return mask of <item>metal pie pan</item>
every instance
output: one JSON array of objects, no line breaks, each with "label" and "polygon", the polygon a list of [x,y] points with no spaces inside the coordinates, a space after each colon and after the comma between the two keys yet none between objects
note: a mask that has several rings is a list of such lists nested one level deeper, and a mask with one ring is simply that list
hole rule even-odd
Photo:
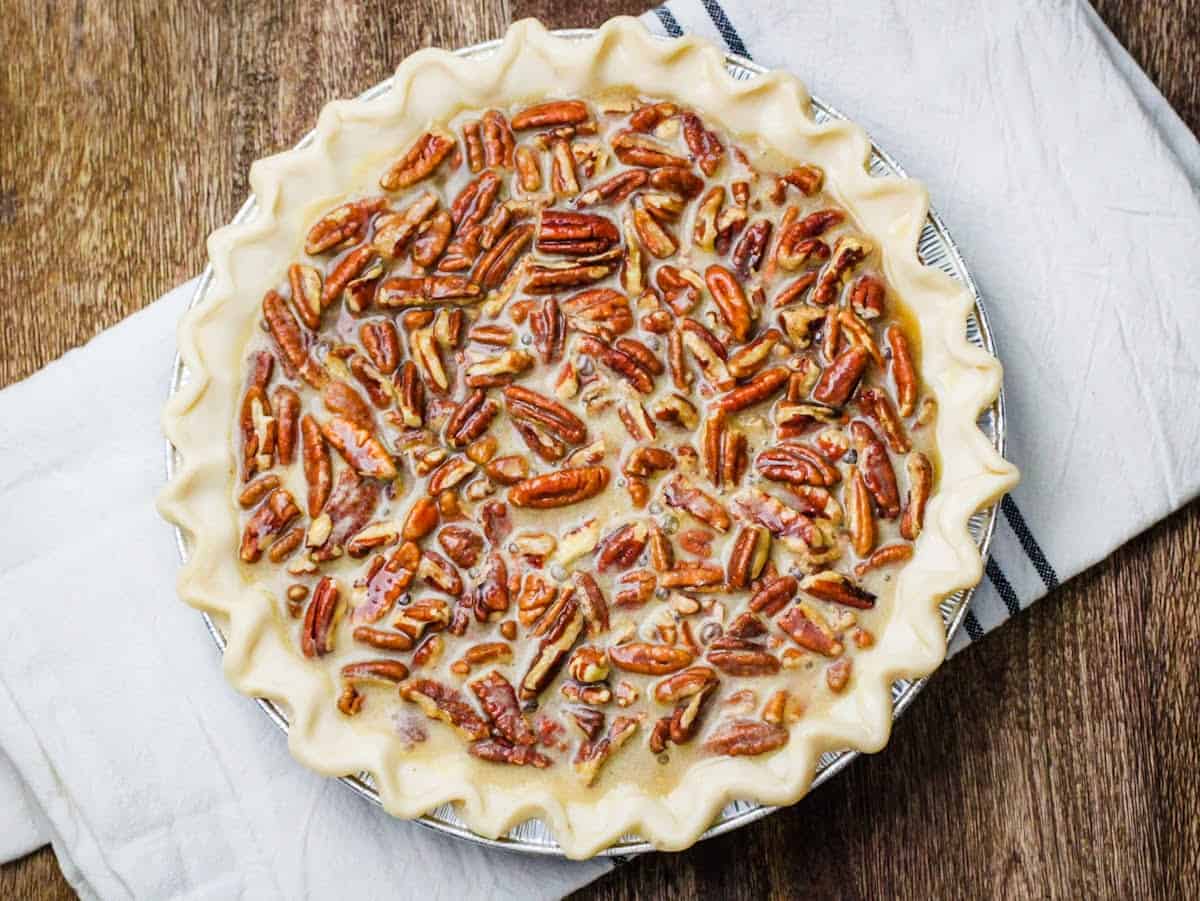
[{"label": "metal pie pan", "polygon": [[[995,355],[995,343],[982,298],[951,235],[937,213],[931,208],[918,244],[918,255],[923,263],[941,270],[967,288],[976,303],[967,323],[967,338]],[[539,820],[525,821],[500,838],[492,839],[473,833],[458,816],[453,806],[446,804],[414,821],[440,832],[483,845],[523,853],[564,856],[548,827]],[[720,835],[758,820],[779,809],[749,801],[735,801],[726,806],[700,840]],[[980,418],[979,425],[1001,456],[1005,448],[1005,417],[1003,391]],[[939,606],[949,641],[963,622],[974,588],[947,597]],[[817,788],[847,767],[859,752],[848,750],[821,755],[809,791]],[[981,554],[986,558],[995,527],[998,505],[975,513],[968,526]],[[908,708],[927,680],[897,680],[892,687],[894,718]],[[651,851],[655,848],[636,835],[627,835],[598,854],[621,858]],[[903,168],[873,142],[869,170],[873,176],[906,176]],[[735,79],[744,80],[763,74],[768,70],[741,56],[725,54],[726,68]],[[382,804],[368,772],[340,777],[340,781],[374,804]],[[501,43],[499,39],[461,48],[456,54],[470,59],[493,54]],[[254,699],[270,719],[285,733],[289,727],[285,714],[273,701]],[[817,122],[847,118],[827,103],[813,96],[813,114]],[[211,264],[204,271],[188,306],[201,302],[214,279]],[[218,648],[223,652],[227,641],[220,624],[207,614],[202,614],[206,625]],[[169,393],[174,394],[189,376],[179,356],[175,359]],[[233,218],[234,224],[248,221],[256,212],[256,199],[251,195]],[[167,477],[173,479],[179,463],[178,453],[168,441],[166,452]],[[555,35],[572,40],[584,40],[595,33],[592,29],[555,30]],[[361,94],[359,99],[372,99],[392,89],[390,78]],[[177,547],[182,561],[187,561],[189,551],[183,531],[176,528]],[[295,147],[305,147],[314,138],[311,131]]]}]

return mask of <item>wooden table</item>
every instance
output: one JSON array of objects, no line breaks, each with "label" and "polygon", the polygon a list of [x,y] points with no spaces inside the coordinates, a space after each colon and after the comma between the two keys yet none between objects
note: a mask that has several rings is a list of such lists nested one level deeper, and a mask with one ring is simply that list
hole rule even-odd
[{"label": "wooden table", "polygon": [[[1200,708],[1197,703],[1200,581],[1200,504],[1192,504],[945,666],[898,725],[886,753],[857,761],[846,773],[793,808],[685,853],[641,857],[579,893],[594,898],[820,896],[867,897],[1200,897]],[[508,21],[533,14],[557,27],[595,25],[611,14],[643,12],[645,0],[450,0],[164,4],[153,1],[60,3],[2,0],[0,10],[0,244],[7,260],[0,270],[0,386],[20,379],[141,307],[204,266],[204,236],[231,217],[247,193],[246,173],[253,159],[289,146],[314,123],[320,104],[377,82],[412,50],[432,44],[453,47],[501,35]],[[1100,0],[1100,13],[1194,131],[1200,127],[1200,12],[1194,0]],[[0,897],[47,899],[71,894],[50,851],[45,849],[0,869]]]}]

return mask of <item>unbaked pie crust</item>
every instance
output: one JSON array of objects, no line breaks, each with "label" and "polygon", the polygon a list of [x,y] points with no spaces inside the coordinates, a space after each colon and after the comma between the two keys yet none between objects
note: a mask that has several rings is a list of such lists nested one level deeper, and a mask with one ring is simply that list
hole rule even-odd
[{"label": "unbaked pie crust", "polygon": [[[374,99],[332,102],[322,111],[312,144],[254,163],[249,177],[259,210],[251,221],[217,230],[208,241],[214,279],[203,301],[184,315],[178,345],[190,378],[169,401],[162,422],[183,463],[158,500],[161,513],[186,532],[191,552],[179,578],[179,593],[188,604],[221,618],[228,635],[224,672],[239,692],[276,701],[287,713],[290,751],[306,766],[330,776],[369,772],[389,813],[411,819],[451,801],[472,831],[494,838],[534,816],[548,824],[566,855],[587,858],[630,832],[665,850],[690,846],[730,800],[749,799],[772,805],[790,804],[806,793],[821,753],[849,748],[873,753],[886,744],[892,721],[891,684],[931,674],[945,656],[945,638],[938,601],[979,581],[983,567],[967,521],[1017,483],[1017,470],[999,456],[975,422],[1001,389],[1001,364],[964,337],[973,300],[963,286],[917,260],[915,249],[929,207],[925,188],[911,180],[868,176],[869,141],[861,128],[847,122],[814,123],[806,90],[794,77],[778,71],[742,82],[728,76],[720,51],[702,39],[657,40],[632,18],[617,18],[583,41],[557,39],[533,19],[515,23],[494,56],[470,60],[429,48],[401,63],[390,91]],[[850,688],[812,705],[790,728],[790,741],[779,751],[759,757],[697,756],[673,783],[638,778],[636,767],[571,790],[531,767],[507,767],[474,759],[446,731],[415,748],[397,732],[342,715],[336,704],[341,687],[329,671],[300,655],[277,598],[237,562],[241,528],[232,500],[240,489],[235,423],[242,398],[244,354],[258,323],[263,294],[283,283],[314,219],[343,200],[378,191],[376,178],[434,124],[446,123],[462,112],[558,98],[593,98],[617,92],[675,101],[740,140],[753,140],[788,159],[816,164],[826,173],[824,190],[879,247],[889,290],[902,299],[919,334],[922,390],[937,400],[938,483],[911,560],[898,569],[885,618],[874,620],[874,646],[856,656]]]}]

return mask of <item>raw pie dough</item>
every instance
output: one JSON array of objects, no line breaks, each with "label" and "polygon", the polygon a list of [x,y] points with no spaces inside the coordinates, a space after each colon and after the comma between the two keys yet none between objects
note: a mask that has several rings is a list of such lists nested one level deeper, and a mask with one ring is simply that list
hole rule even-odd
[{"label": "raw pie dough", "polygon": [[[1017,474],[974,424],[1001,387],[1000,363],[964,338],[971,299],[960,284],[919,263],[914,252],[929,202],[919,183],[867,176],[868,140],[849,123],[814,124],[804,87],[783,72],[735,82],[715,47],[697,38],[657,41],[632,19],[620,17],[584,41],[558,39],[532,19],[515,24],[494,56],[475,61],[427,49],[402,62],[390,91],[371,101],[338,101],[323,109],[312,145],[257,162],[250,172],[259,214],[249,223],[222,228],[208,242],[215,277],[207,296],[181,323],[178,343],[191,378],[168,403],[163,425],[184,463],[159,500],[163,515],[186,530],[192,552],[178,583],[183,600],[220,618],[227,631],[226,674],[239,691],[279,702],[288,715],[290,750],[306,765],[329,776],[369,771],[389,812],[411,818],[451,801],[472,830],[494,838],[531,816],[547,822],[567,855],[585,858],[631,832],[664,849],[686,848],[734,798],[784,805],[804,795],[821,752],[846,748],[876,752],[890,734],[892,681],[928,675],[942,661],[946,647],[937,601],[980,580],[982,563],[967,529],[968,518],[1016,484]],[[240,422],[253,351],[275,347],[260,329],[264,294],[287,287],[292,262],[330,268],[347,244],[308,258],[303,250],[312,225],[341,203],[382,196],[401,212],[435,181],[381,193],[378,179],[431,129],[459,137],[464,123],[493,108],[510,115],[539,103],[568,97],[585,100],[608,140],[648,98],[695,112],[722,139],[724,154],[707,185],[731,185],[749,171],[733,152],[740,147],[764,173],[782,173],[802,164],[824,173],[819,203],[785,184],[779,205],[761,201],[771,186],[757,184],[747,220],[772,219],[774,248],[785,206],[798,202],[802,216],[826,204],[847,212],[846,226],[829,234],[835,261],[842,233],[867,238],[870,266],[886,284],[887,321],[900,321],[916,343],[920,396],[937,402],[909,421],[913,445],[933,462],[937,481],[909,561],[851,578],[878,596],[870,610],[822,608],[846,651],[825,655],[796,644],[765,615],[769,636],[747,636],[786,664],[770,676],[719,674],[730,685],[708,697],[690,741],[648,749],[656,722],[675,708],[652,697],[663,674],[645,678],[613,665],[606,681],[618,697],[601,705],[606,728],[643,717],[624,747],[600,770],[581,773],[570,763],[583,739],[570,722],[585,668],[565,658],[530,715],[544,768],[480,760],[454,728],[424,717],[421,699],[340,677],[341,667],[362,660],[403,659],[400,676],[435,679],[476,704],[469,684],[495,670],[519,688],[540,638],[524,640],[538,610],[521,619],[514,659],[448,669],[468,646],[501,638],[497,623],[472,619],[465,638],[438,632],[446,653],[424,666],[351,640],[352,629],[367,622],[382,629],[409,608],[397,605],[377,622],[362,618],[363,589],[350,586],[375,554],[395,554],[396,538],[353,559],[343,553],[316,572],[287,572],[288,560],[305,560],[306,546],[276,565],[242,540],[250,512],[237,507],[247,479]],[[555,399],[555,375],[566,360],[580,360],[584,384],[602,381],[612,396],[585,411],[580,393],[557,395],[606,446],[611,482],[595,500],[543,512],[511,505],[513,529],[503,540],[510,575],[532,572],[553,583],[574,584],[575,571],[596,569],[591,556],[530,561],[512,541],[543,529],[558,537],[590,515],[602,542],[631,522],[716,535],[711,561],[675,550],[676,564],[723,563],[743,524],[725,534],[663,499],[662,487],[688,467],[646,477],[647,497],[638,498],[620,469],[639,425],[623,422],[616,411],[643,401],[649,409],[673,389],[670,372],[658,375],[653,397],[629,390],[619,372],[562,347],[542,379],[524,385]],[[634,642],[684,645],[682,623],[723,622],[728,629],[754,591],[726,594],[684,585],[614,607],[622,575],[655,568],[631,559],[601,577],[612,625],[606,634],[582,634],[573,645],[605,649],[623,629]],[[293,599],[291,614],[302,616],[325,569],[339,581],[343,615],[328,645],[302,653],[304,622],[289,615],[287,587],[301,583],[311,591]],[[713,734],[733,719],[762,723],[765,702],[790,685],[792,702],[768,715],[787,742],[759,756],[731,756],[714,751]],[[781,483],[756,476],[755,457],[776,443],[751,415],[747,474],[715,492],[703,456],[685,477],[729,506],[734,494],[763,490],[797,505]],[[484,299],[433,304],[426,298],[365,310],[348,335],[383,312],[398,323],[411,309],[486,311],[473,325],[505,325],[517,336],[529,328],[506,311],[497,287]],[[657,211],[681,253],[642,253],[646,288],[661,265],[735,265],[688,247],[701,197],[690,196],[683,217]],[[509,429],[508,375],[482,385],[497,404],[498,457],[524,455],[531,474],[562,470],[571,462],[543,462]],[[421,489],[412,443],[393,449],[400,480],[370,521],[402,523]],[[647,233],[604,204],[583,207],[565,200],[554,208],[610,216],[623,242],[646,244]],[[800,272],[774,272],[750,337],[776,326],[775,293]],[[624,170],[613,158],[591,165],[579,149],[576,176],[583,191]],[[545,146],[539,190],[522,191],[510,168],[498,170],[516,198],[551,194],[553,148]],[[646,127],[644,137],[685,154],[674,114]],[[703,438],[660,418],[652,445],[671,449]],[[508,349],[538,357],[541,346],[471,344],[464,336],[465,365]],[[703,290],[705,300],[687,313],[726,337],[730,325]],[[308,513],[300,446],[282,484]],[[404,601],[439,597],[454,611],[435,574],[413,584]],[[463,157],[443,193],[442,209],[477,172]],[[489,574],[486,549],[476,565],[461,568],[467,596]],[[773,541],[772,562],[784,576],[798,541]],[[706,416],[705,373],[694,366],[689,394]],[[880,518],[873,549],[890,544],[899,520]],[[751,296],[765,263],[753,261],[739,273]],[[328,423],[309,388],[299,412]],[[516,131],[517,146],[533,147],[547,128]],[[502,484],[464,507],[514,497]],[[904,454],[894,454],[901,502],[905,500]],[[628,335],[664,350],[642,323]],[[830,657],[849,661],[841,679],[827,675]],[[635,209],[657,202],[650,186],[641,186]],[[566,148],[595,146],[598,136],[580,133]],[[330,370],[361,391],[342,359]],[[851,478],[829,490],[848,505]],[[615,268],[602,287],[628,287]],[[853,550],[835,568],[853,577]],[[887,374],[881,369],[870,383],[887,394]],[[712,666],[701,647],[688,667]],[[594,284],[552,292],[563,301]],[[630,293],[634,321],[649,311]],[[826,424],[797,436],[811,445]],[[408,335],[400,328],[401,360],[409,357]],[[577,350],[581,332],[570,328],[566,346]],[[799,581],[823,568],[819,563],[796,571]],[[843,353],[857,344],[852,335],[833,347]],[[751,701],[729,697],[743,687],[755,692]],[[775,357],[750,373],[789,364]],[[849,296],[859,272],[847,272],[844,291]],[[445,555],[430,534],[421,546]],[[821,344],[820,323],[814,323],[813,353]],[[576,685],[573,700],[561,696],[566,682]],[[402,423],[384,433],[394,446]],[[262,409],[250,430],[262,436]],[[882,437],[879,423],[854,411]]]}]

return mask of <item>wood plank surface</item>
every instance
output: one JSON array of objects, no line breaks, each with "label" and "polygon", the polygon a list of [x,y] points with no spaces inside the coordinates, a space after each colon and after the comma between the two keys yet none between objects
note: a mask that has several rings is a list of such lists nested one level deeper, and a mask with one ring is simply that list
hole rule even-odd
[{"label": "wood plank surface", "polygon": [[[1200,504],[1193,503],[940,669],[899,725],[885,753],[857,761],[846,773],[791,809],[681,854],[656,854],[637,859],[579,893],[581,898],[943,897],[1200,898],[1200,730],[1194,686],[1200,682]],[[348,2],[189,3],[0,0],[0,245],[7,253],[0,275],[0,386],[17,381],[136,310],[203,267],[206,233],[229,219],[245,197],[248,166],[256,158],[289,146],[310,127],[325,100],[353,94],[380,80],[408,53],[428,45],[457,46],[499,36],[509,20],[535,14],[554,27],[595,25],[610,15],[646,9],[638,0],[435,0]],[[1200,128],[1200,8],[1195,0],[1099,0],[1097,10],[1194,131]],[[0,869],[0,898],[52,899],[72,895],[48,848]]]}]

